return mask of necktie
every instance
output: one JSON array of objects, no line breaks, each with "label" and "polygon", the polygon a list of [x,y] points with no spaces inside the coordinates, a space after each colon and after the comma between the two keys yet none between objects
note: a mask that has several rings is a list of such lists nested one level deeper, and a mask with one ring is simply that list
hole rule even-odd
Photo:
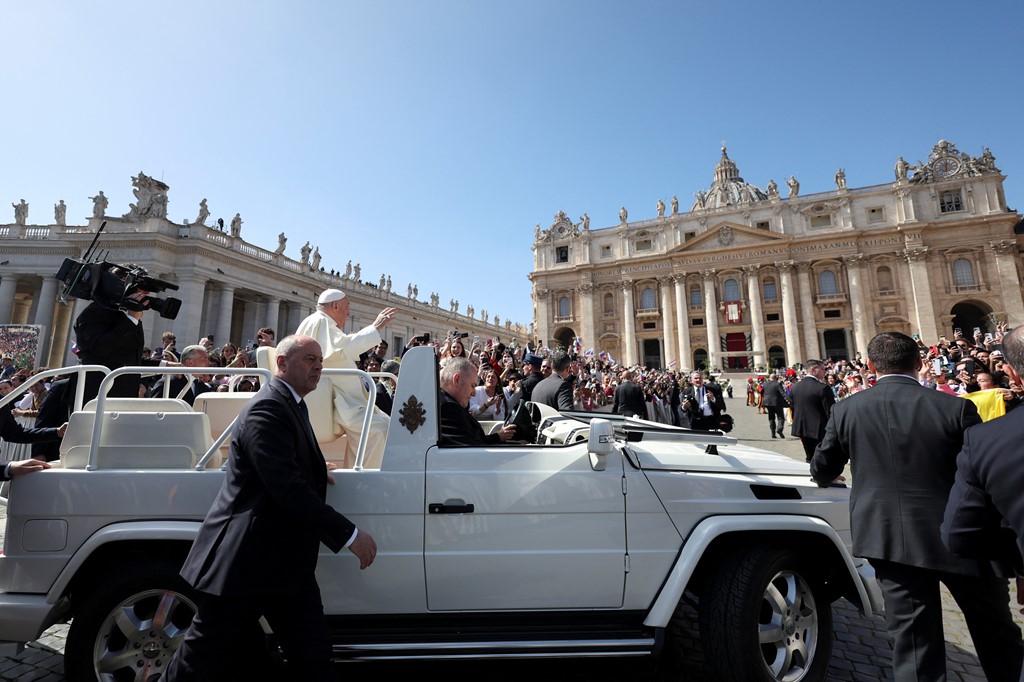
[{"label": "necktie", "polygon": [[300,413],[302,422],[308,434],[315,443],[317,441],[312,430],[309,414],[308,407],[304,401],[300,401],[298,404],[298,409]]}]

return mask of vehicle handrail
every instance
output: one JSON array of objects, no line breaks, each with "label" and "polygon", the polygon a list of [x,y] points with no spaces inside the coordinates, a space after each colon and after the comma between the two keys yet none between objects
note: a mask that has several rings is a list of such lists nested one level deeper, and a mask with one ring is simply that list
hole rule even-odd
[{"label": "vehicle handrail", "polygon": [[[96,471],[96,459],[99,447],[106,399],[109,391],[117,377],[127,374],[138,374],[142,372],[167,375],[180,374],[210,374],[211,368],[207,367],[168,366],[166,367],[122,367],[109,372],[102,380],[96,399],[96,407],[92,438],[90,445],[89,458],[86,471]],[[240,373],[258,375],[268,383],[272,377],[270,370],[258,368],[218,368],[218,373],[235,374]],[[223,436],[199,459],[205,469],[205,464],[223,441]],[[165,387],[169,387],[169,382],[165,382]]]},{"label": "vehicle handrail", "polygon": [[[25,393],[31,386],[48,378],[65,374],[74,374],[83,376],[90,371],[96,371],[106,374],[111,371],[106,367],[99,365],[79,365],[70,367],[57,368],[41,371],[31,376],[20,386],[12,391],[6,396],[0,399],[0,407],[12,402]],[[85,384],[84,380],[78,380],[76,384],[75,410],[81,410],[84,403],[84,392]]]}]

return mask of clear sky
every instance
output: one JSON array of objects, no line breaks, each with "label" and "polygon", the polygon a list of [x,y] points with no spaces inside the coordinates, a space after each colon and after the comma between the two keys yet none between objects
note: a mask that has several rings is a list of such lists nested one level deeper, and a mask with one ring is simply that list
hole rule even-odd
[{"label": "clear sky", "polygon": [[65,199],[70,224],[83,224],[97,190],[105,190],[113,216],[129,211],[131,176],[142,171],[169,184],[169,218],[195,220],[200,199],[207,198],[213,219],[242,213],[244,238],[271,250],[284,230],[292,258],[306,240],[319,247],[327,270],[361,262],[364,281],[389,273],[398,292],[415,282],[423,300],[430,292],[525,323],[532,318],[529,284],[534,226],[549,227],[557,210],[591,217],[591,229],[614,225],[624,204],[632,220],[654,217],[656,200],[677,195],[686,211],[696,190],[709,187],[723,139],[746,180],[760,186],[796,175],[803,194],[832,189],[835,170],[844,166],[850,188],[890,182],[895,159],[924,160],[939,138],[976,157],[988,145],[1005,175],[1008,205],[1024,207],[1024,74],[1020,40],[1024,3],[1014,0],[983,2],[727,2],[556,0],[313,1],[215,0],[64,2],[7,1],[0,5],[0,135],[0,222],[13,222],[12,202],[29,201],[29,224],[52,223],[52,204]]}]

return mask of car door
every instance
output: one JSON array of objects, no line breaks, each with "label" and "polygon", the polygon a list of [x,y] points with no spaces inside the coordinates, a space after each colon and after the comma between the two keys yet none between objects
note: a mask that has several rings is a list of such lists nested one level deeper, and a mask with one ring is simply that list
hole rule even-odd
[{"label": "car door", "polygon": [[592,469],[586,443],[564,446],[499,446],[460,448],[431,448],[426,454],[424,556],[427,586],[427,604],[430,611],[463,610],[611,608],[622,606],[625,575],[626,540],[622,458],[618,452],[607,457],[607,467],[600,472]]}]

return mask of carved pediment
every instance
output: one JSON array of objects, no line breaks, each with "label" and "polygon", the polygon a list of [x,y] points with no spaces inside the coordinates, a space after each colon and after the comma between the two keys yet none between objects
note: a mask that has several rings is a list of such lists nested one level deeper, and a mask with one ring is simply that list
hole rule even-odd
[{"label": "carved pediment", "polygon": [[724,221],[713,226],[698,236],[672,250],[671,254],[677,254],[726,249],[739,249],[770,244],[774,245],[780,241],[785,241],[786,237],[760,229],[756,229],[730,222]]}]

